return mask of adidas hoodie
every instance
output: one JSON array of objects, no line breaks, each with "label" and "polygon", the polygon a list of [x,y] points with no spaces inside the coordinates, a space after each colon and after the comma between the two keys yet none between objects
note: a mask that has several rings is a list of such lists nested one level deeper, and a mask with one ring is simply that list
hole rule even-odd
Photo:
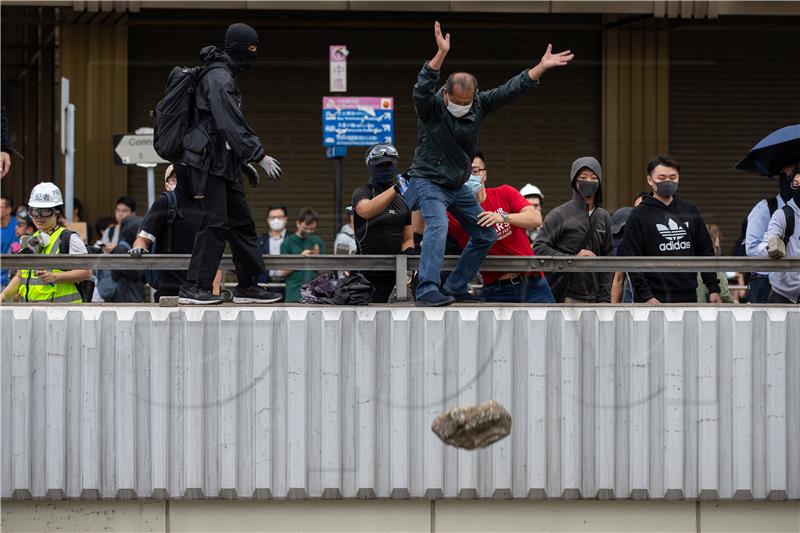
[{"label": "adidas hoodie", "polygon": [[[632,211],[628,219],[619,252],[620,256],[714,256],[714,249],[704,221],[695,205],[675,195],[671,203],[666,205],[651,195],[645,196],[641,204]],[[631,272],[630,276],[633,288],[635,302],[645,302],[654,297],[663,303],[673,302],[696,303],[697,274],[690,272],[659,272],[637,273]],[[700,274],[710,293],[720,292],[718,280],[714,272]]]}]

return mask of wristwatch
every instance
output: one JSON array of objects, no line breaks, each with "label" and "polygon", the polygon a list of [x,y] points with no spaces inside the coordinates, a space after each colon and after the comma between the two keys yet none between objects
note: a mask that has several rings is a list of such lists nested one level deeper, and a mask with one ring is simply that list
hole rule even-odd
[{"label": "wristwatch", "polygon": [[503,223],[509,223],[509,214],[503,210],[501,209],[498,211],[501,215],[503,219]]}]

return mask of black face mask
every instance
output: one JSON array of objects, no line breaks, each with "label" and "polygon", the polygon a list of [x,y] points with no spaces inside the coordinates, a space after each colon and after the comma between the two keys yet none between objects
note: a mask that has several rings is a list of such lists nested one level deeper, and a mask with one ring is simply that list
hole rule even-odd
[{"label": "black face mask", "polygon": [[580,195],[586,198],[590,198],[595,195],[598,190],[600,185],[599,181],[593,181],[577,179],[576,182],[577,189]]},{"label": "black face mask", "polygon": [[392,186],[397,173],[397,167],[395,163],[384,163],[376,165],[369,166],[370,178],[369,182],[372,187],[382,192]]},{"label": "black face mask", "polygon": [[225,36],[225,51],[228,55],[236,64],[239,70],[244,71],[251,68],[257,57],[257,52],[251,52],[248,48],[252,45],[258,45],[259,41],[257,32],[251,26],[241,23],[236,23],[229,26]]},{"label": "black face mask", "polygon": [[800,187],[796,188],[798,189],[791,189],[792,195],[791,199],[792,198],[794,199],[795,203],[799,208],[800,206]]},{"label": "black face mask", "polygon": [[795,174],[800,173],[800,167],[796,167],[787,174],[782,172],[779,177],[779,189],[780,195],[785,202],[787,202],[792,198],[793,192],[791,188],[791,183]]}]

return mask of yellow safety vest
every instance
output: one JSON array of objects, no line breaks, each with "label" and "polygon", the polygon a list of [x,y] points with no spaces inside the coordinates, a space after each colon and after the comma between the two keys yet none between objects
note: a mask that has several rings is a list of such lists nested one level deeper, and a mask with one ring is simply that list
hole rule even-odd
[{"label": "yellow safety vest", "polygon": [[[19,293],[23,302],[82,303],[82,299],[76,285],[72,282],[65,282],[49,283],[35,276],[35,270],[20,270],[22,283],[19,289]],[[50,241],[47,247],[38,253],[45,255],[54,255],[59,253],[59,244],[64,228],[60,227],[50,235]],[[40,231],[35,231],[34,236],[39,235]],[[63,270],[51,269],[55,273]]]}]

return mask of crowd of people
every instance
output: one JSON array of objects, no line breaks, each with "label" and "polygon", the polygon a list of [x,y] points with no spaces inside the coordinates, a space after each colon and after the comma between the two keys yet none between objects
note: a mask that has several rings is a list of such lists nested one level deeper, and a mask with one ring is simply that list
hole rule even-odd
[{"label": "crowd of people", "polygon": [[[355,189],[345,210],[348,220],[335,239],[332,252],[338,255],[420,255],[419,269],[410,281],[417,306],[445,306],[455,302],[564,303],[716,303],[742,301],[757,303],[799,303],[800,272],[746,273],[681,272],[555,273],[479,271],[486,256],[553,256],[592,257],[613,256],[697,257],[722,255],[719,227],[706,224],[697,206],[677,194],[682,166],[669,154],[654,155],[642,170],[648,189],[611,215],[603,206],[603,187],[614,176],[605,176],[600,161],[591,155],[577,153],[564,184],[572,199],[545,212],[543,190],[530,182],[518,190],[490,174],[490,162],[478,147],[480,126],[488,114],[536,89],[547,70],[567,66],[574,57],[570,51],[553,53],[550,45],[538,64],[490,90],[480,91],[474,74],[455,72],[438,88],[440,72],[450,48],[450,37],[435,23],[436,54],[422,66],[411,94],[418,119],[417,145],[408,168],[401,171],[399,150],[388,142],[371,146],[365,154],[365,184]],[[237,284],[230,297],[237,303],[301,302],[304,286],[315,281],[321,272],[305,270],[265,270],[262,255],[326,255],[326,243],[316,233],[319,216],[313,208],[304,206],[294,218],[284,205],[272,205],[264,214],[268,231],[259,237],[244,191],[244,179],[257,186],[262,172],[271,180],[281,177],[280,163],[268,155],[243,116],[237,76],[252,67],[258,51],[258,35],[251,27],[236,23],[227,30],[224,50],[208,46],[201,53],[206,70],[198,77],[192,113],[197,126],[184,135],[180,156],[164,173],[164,191],[141,219],[134,199],[123,195],[115,204],[113,217],[99,217],[93,229],[97,239],[88,248],[77,232],[67,228],[61,190],[50,182],[36,184],[26,205],[16,209],[12,197],[2,195],[2,253],[71,254],[127,254],[135,258],[154,253],[192,254],[188,271],[158,271],[20,270],[12,276],[3,270],[1,300],[70,302],[145,302],[145,285],[155,289],[154,297],[177,296],[180,304],[201,305],[222,303],[222,273],[218,270],[226,242],[232,251]],[[778,194],[756,203],[744,224],[733,255],[781,258],[800,254],[800,155],[784,150],[767,175],[778,175]],[[396,289],[396,272],[342,271],[337,274],[341,281],[360,274],[371,286],[370,302],[391,302]],[[454,269],[443,272],[445,254],[459,256]],[[729,277],[738,285],[749,284],[745,295],[728,290]],[[80,201],[74,201],[73,221],[86,219]],[[156,146],[165,144],[156,108]]]}]

